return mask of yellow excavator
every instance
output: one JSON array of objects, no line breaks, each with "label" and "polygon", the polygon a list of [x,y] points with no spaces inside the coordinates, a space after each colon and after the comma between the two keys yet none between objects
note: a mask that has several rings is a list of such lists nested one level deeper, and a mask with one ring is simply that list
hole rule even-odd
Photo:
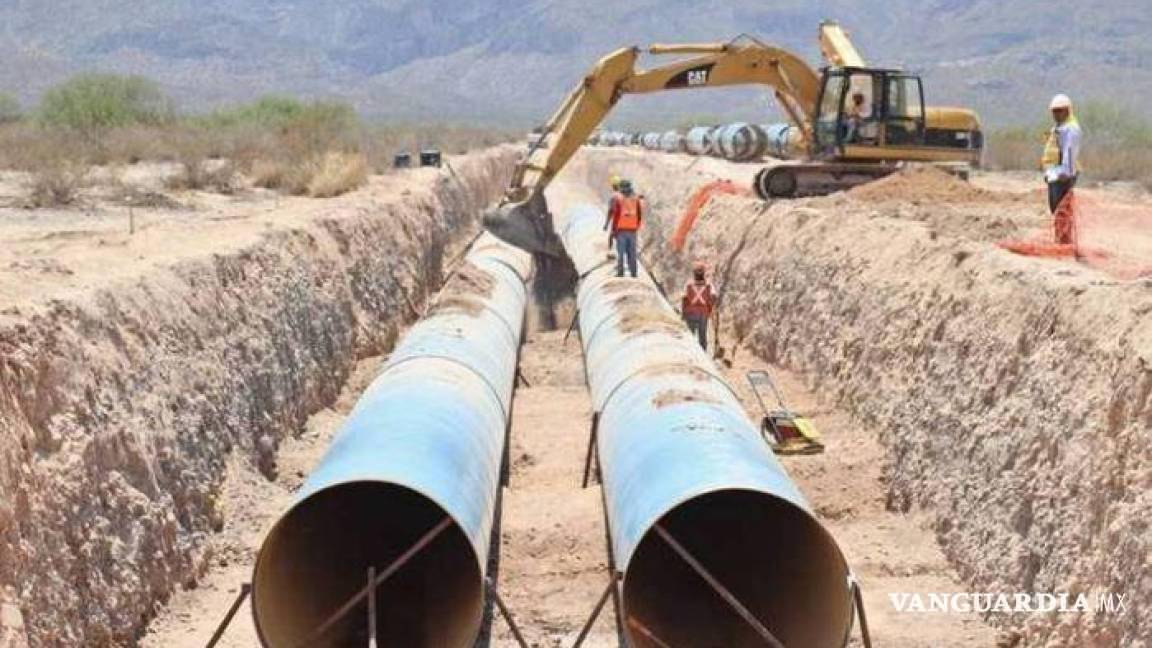
[{"label": "yellow excavator", "polygon": [[969,109],[925,107],[920,77],[900,70],[868,67],[842,28],[830,20],[820,25],[820,46],[828,65],[818,72],[796,55],[746,35],[722,44],[652,45],[647,52],[654,55],[698,55],[646,70],[635,68],[642,50],[636,47],[622,48],[604,57],[571,92],[541,130],[541,135],[517,166],[502,205],[484,216],[485,226],[499,238],[530,251],[562,257],[542,192],[624,95],[686,89],[758,84],[769,86],[795,128],[787,147],[796,159],[763,168],[755,175],[754,188],[764,199],[828,193],[893,173],[899,163],[912,161],[971,167],[980,164],[983,142],[979,117]]}]

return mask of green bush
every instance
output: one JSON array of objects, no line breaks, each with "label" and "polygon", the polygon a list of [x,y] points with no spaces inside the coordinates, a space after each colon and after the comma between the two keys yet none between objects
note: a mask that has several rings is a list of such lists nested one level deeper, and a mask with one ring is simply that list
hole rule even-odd
[{"label": "green bush", "polygon": [[39,118],[46,125],[68,128],[90,134],[112,128],[140,125],[157,125],[174,120],[174,114],[171,103],[156,83],[142,77],[91,73],[79,75],[47,91],[40,102]]},{"label": "green bush", "polygon": [[17,99],[10,95],[5,93],[0,93],[0,124],[10,123],[21,120],[22,114],[22,109],[20,104]]}]

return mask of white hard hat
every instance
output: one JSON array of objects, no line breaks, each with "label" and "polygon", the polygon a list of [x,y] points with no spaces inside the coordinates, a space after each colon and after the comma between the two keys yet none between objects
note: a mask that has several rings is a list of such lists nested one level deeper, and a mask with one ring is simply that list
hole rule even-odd
[{"label": "white hard hat", "polygon": [[1049,110],[1064,109],[1070,109],[1072,106],[1072,101],[1066,94],[1057,94],[1052,99],[1050,103]]}]

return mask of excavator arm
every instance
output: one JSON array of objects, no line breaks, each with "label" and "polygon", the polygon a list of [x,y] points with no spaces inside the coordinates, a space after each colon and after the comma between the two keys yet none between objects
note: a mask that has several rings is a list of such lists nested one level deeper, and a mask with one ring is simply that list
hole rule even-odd
[{"label": "excavator arm", "polygon": [[485,216],[484,225],[495,235],[514,245],[530,251],[558,256],[563,254],[552,230],[550,215],[543,197],[544,190],[624,95],[658,92],[668,90],[759,84],[771,87],[790,118],[807,138],[811,132],[810,117],[814,111],[820,88],[820,77],[806,62],[787,51],[767,45],[751,37],[741,37],[731,42],[719,44],[655,45],[648,50],[653,55],[699,55],[647,70],[636,70],[639,48],[623,48],[604,57],[569,95],[545,125],[538,141],[515,169],[510,187],[502,206]]}]

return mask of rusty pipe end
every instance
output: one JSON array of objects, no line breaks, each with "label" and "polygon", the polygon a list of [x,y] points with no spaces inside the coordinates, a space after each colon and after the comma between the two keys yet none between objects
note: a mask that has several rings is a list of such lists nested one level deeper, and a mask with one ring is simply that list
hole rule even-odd
[{"label": "rusty pipe end", "polygon": [[[433,500],[405,487],[384,482],[362,481],[333,485],[302,500],[278,522],[261,547],[253,577],[252,608],[258,635],[266,648],[292,648],[299,645],[366,584],[370,565],[380,574],[448,516]],[[471,646],[481,625],[484,603],[482,573],[474,548],[461,528],[453,521],[380,586],[376,591],[378,636],[381,644],[431,648]],[[312,646],[367,645],[367,605],[361,602]]]},{"label": "rusty pipe end", "polygon": [[658,648],[659,644],[644,632],[673,645],[744,647],[762,648],[766,642],[746,620],[658,534],[656,527],[662,527],[755,616],[783,645],[816,648],[838,648],[846,644],[852,621],[852,602],[846,561],[833,538],[808,512],[788,501],[760,492],[745,490],[725,490],[694,497],[673,509],[647,531],[628,563],[624,576],[623,603],[629,622],[624,625],[631,645],[637,648]]}]

